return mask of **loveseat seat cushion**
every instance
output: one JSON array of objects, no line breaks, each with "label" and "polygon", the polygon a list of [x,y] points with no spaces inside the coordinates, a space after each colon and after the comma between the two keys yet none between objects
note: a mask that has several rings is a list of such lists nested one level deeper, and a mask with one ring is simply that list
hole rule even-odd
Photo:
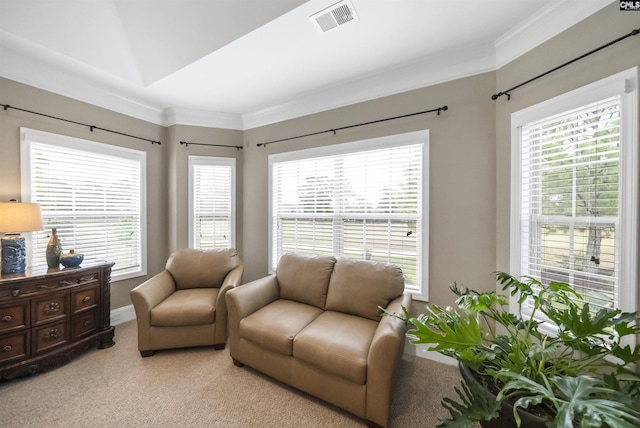
[{"label": "loveseat seat cushion", "polygon": [[327,256],[307,255],[296,253],[289,253],[282,256],[277,267],[276,274],[280,288],[280,298],[291,300],[315,306],[321,309],[325,308],[328,287],[330,279],[336,259],[332,256]]},{"label": "loveseat seat cushion", "polygon": [[229,272],[240,265],[240,260],[237,250],[232,248],[226,249],[220,249],[202,250],[185,248],[172,253],[166,264],[166,269],[170,272],[174,279],[177,289],[220,286]]},{"label": "loveseat seat cushion", "polygon": [[177,290],[152,309],[150,314],[152,326],[182,326],[206,324],[211,324],[215,322],[215,303],[219,292],[219,288],[192,288],[194,289]]},{"label": "loveseat seat cushion", "polygon": [[361,316],[376,321],[380,321],[380,311],[378,307],[386,308],[389,302],[403,294],[405,285],[402,271],[398,266],[374,262],[341,258],[336,263],[330,281],[326,304],[326,309]]},{"label": "loveseat seat cushion", "polygon": [[378,324],[377,322],[365,318],[332,311],[325,311],[306,327],[295,337],[293,347],[293,355],[296,359],[312,366],[320,370],[348,380],[354,383],[362,385],[366,383],[367,375],[367,359],[371,343]]},{"label": "loveseat seat cushion", "polygon": [[280,299],[268,304],[240,321],[239,336],[244,339],[263,347],[287,356],[293,355],[293,340],[298,333],[321,314],[322,310],[314,306],[288,300]]}]

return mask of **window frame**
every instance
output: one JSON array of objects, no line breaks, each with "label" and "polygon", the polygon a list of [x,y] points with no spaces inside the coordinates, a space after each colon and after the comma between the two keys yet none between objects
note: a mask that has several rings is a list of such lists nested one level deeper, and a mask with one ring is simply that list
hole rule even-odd
[{"label": "window frame", "polygon": [[230,247],[235,249],[236,243],[236,158],[189,155],[188,159],[188,244],[189,248],[195,248],[195,208],[194,210],[195,197],[194,193],[195,189],[195,185],[194,174],[196,166],[222,166],[231,168],[231,182],[230,187],[231,199],[230,204],[231,208],[230,219]]},{"label": "window frame", "polygon": [[[139,201],[140,211],[140,266],[136,269],[129,269],[120,273],[115,266],[111,276],[113,282],[147,275],[147,187],[146,183],[147,171],[147,159],[146,152],[64,135],[20,127],[21,142],[20,153],[22,200],[28,202],[32,201],[31,162],[32,143],[38,143],[95,154],[125,159],[139,163],[140,169],[139,183],[140,189]],[[28,246],[32,245],[31,236],[28,237]],[[31,255],[30,257],[28,264],[32,264]],[[33,254],[30,250],[27,254]]]},{"label": "window frame", "polygon": [[[529,123],[546,118],[614,96],[620,96],[621,113],[619,166],[620,170],[618,205],[618,228],[616,232],[616,245],[618,269],[618,308],[626,312],[633,312],[637,310],[637,289],[638,271],[637,267],[638,247],[637,243],[639,214],[638,203],[639,199],[638,170],[639,158],[637,145],[639,132],[638,115],[638,66],[629,69],[511,114],[511,195],[510,248],[510,273],[515,276],[521,276],[523,272],[521,249],[522,239],[521,195],[522,127]],[[517,310],[517,296],[511,296],[511,311]],[[557,327],[547,323],[548,332],[556,331]]]},{"label": "window frame", "polygon": [[351,154],[366,151],[422,144],[422,180],[421,184],[422,190],[421,198],[422,202],[420,217],[422,224],[420,244],[421,248],[419,280],[416,286],[417,290],[407,289],[412,294],[414,299],[422,301],[428,301],[429,295],[429,171],[429,130],[413,132],[319,147],[269,155],[268,160],[268,252],[268,271],[273,274],[278,266],[274,266],[274,233],[273,226],[274,222],[273,207],[273,172],[274,164],[280,162],[299,161],[328,156]]}]

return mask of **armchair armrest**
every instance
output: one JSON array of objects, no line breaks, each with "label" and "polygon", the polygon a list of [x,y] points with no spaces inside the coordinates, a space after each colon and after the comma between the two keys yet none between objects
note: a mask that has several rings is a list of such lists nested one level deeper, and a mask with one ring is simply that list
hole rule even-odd
[{"label": "armchair armrest", "polygon": [[226,276],[220,288],[216,301],[215,328],[215,333],[216,341],[226,343],[228,335],[228,309],[226,301],[226,296],[227,292],[240,285],[243,272],[243,265],[241,261],[240,264],[229,272]]},{"label": "armchair armrest", "polygon": [[134,307],[136,315],[138,331],[138,347],[141,352],[147,350],[152,349],[149,338],[147,333],[151,327],[151,310],[175,291],[175,285],[173,277],[168,271],[164,270],[138,286],[131,290],[130,297]]},{"label": "armchair armrest", "polygon": [[[377,423],[382,426],[386,426],[389,408],[391,389],[395,370],[401,358],[403,353],[407,327],[400,319],[390,316],[383,316],[374,335],[368,356],[366,419]],[[391,302],[385,309],[389,312],[402,313],[402,306],[410,308],[412,299],[410,294],[406,292]]]},{"label": "armchair armrest", "polygon": [[[131,290],[130,295],[133,304],[137,312],[140,310],[148,314],[151,310],[175,291],[175,284],[173,278],[169,272],[165,270],[156,275],[138,286]],[[141,315],[137,313],[138,317]]]},{"label": "armchair armrest", "polygon": [[227,291],[236,287],[240,285],[243,273],[243,265],[241,262],[238,266],[231,270],[226,276],[221,286],[216,303],[216,307],[220,307],[221,304],[227,305],[225,300]]}]

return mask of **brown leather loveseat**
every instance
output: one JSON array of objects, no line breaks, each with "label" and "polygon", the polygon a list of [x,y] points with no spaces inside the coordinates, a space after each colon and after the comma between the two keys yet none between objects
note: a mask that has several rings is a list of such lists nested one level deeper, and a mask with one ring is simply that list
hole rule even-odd
[{"label": "brown leather loveseat", "polygon": [[389,316],[381,317],[378,306],[400,313],[402,305],[410,308],[411,296],[404,292],[404,279],[401,269],[394,265],[324,256],[309,256],[298,254],[287,254],[281,258],[275,274],[248,283],[229,291],[226,296],[229,319],[229,339],[230,353],[236,366],[247,365],[285,383],[335,405],[368,421],[369,426],[387,426],[394,371],[402,355],[405,339],[405,325],[401,320]]}]

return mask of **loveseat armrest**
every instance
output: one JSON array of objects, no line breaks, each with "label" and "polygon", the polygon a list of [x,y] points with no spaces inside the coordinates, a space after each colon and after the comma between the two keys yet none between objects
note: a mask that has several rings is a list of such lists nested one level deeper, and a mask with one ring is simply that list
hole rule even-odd
[{"label": "loveseat armrest", "polygon": [[226,301],[229,312],[238,317],[239,320],[251,314],[257,310],[278,299],[279,295],[278,283],[275,274],[258,279],[233,289],[226,293]]},{"label": "loveseat armrest", "polygon": [[232,289],[227,292],[225,296],[228,314],[229,342],[231,358],[238,359],[239,333],[239,326],[242,319],[279,298],[279,285],[275,274],[252,281]]},{"label": "loveseat armrest", "polygon": [[[367,378],[366,419],[380,426],[387,427],[391,392],[395,371],[403,353],[407,328],[402,320],[392,316],[382,316],[373,338],[368,356],[367,367]],[[410,308],[412,299],[410,293],[406,293],[390,302],[386,309],[386,312],[402,314],[402,306]]]}]

